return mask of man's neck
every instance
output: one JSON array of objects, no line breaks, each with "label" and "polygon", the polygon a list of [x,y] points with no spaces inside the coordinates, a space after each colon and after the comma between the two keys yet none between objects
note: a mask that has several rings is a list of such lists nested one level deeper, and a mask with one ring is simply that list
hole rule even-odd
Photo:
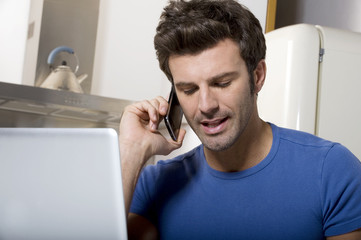
[{"label": "man's neck", "polygon": [[257,117],[254,121],[250,123],[253,126],[248,126],[239,138],[235,144],[228,149],[221,151],[214,151],[204,148],[205,157],[209,165],[213,168],[219,171],[228,172],[235,172],[244,170],[252,167],[256,165],[262,161],[268,154],[271,148],[273,138],[271,126],[267,123]]}]

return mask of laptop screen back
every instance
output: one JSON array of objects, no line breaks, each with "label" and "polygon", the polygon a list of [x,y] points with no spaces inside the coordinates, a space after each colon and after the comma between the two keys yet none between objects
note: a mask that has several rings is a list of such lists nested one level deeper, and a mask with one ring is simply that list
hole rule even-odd
[{"label": "laptop screen back", "polygon": [[1,128],[0,134],[0,239],[126,239],[127,235],[121,175],[118,140],[117,134],[114,129],[74,128]]}]

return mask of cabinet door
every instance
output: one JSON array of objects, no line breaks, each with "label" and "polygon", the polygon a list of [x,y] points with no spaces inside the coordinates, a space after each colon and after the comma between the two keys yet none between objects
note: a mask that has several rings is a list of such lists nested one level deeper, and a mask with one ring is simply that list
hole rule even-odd
[{"label": "cabinet door", "polygon": [[361,34],[328,28],[320,27],[323,37],[323,42],[324,54],[321,67],[319,93],[317,131],[318,136],[335,141],[340,142],[347,147],[361,160],[361,150],[360,146],[361,138],[361,96],[360,92],[361,86],[361,76],[360,72],[361,66]]}]

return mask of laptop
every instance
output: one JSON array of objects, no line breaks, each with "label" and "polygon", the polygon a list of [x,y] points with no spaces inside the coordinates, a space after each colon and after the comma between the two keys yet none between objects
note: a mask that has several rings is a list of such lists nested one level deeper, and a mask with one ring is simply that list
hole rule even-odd
[{"label": "laptop", "polygon": [[117,131],[112,129],[96,128],[0,128],[0,239],[127,239],[125,210],[124,205]]}]

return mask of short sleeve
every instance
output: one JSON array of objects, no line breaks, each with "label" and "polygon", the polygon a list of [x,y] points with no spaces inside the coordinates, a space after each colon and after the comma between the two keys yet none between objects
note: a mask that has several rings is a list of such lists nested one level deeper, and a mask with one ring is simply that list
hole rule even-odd
[{"label": "short sleeve", "polygon": [[355,230],[361,228],[361,163],[350,151],[340,144],[335,144],[330,150],[324,160],[322,172],[322,186],[321,195],[323,210],[323,218],[324,232],[326,236],[332,236],[347,233]]},{"label": "short sleeve", "polygon": [[146,218],[154,224],[155,224],[154,209],[152,206],[153,203],[152,198],[152,194],[154,187],[152,184],[154,184],[154,180],[152,180],[151,167],[152,166],[146,166],[141,173],[139,178],[134,192],[132,201],[130,209],[130,212],[133,213],[140,215]]}]

